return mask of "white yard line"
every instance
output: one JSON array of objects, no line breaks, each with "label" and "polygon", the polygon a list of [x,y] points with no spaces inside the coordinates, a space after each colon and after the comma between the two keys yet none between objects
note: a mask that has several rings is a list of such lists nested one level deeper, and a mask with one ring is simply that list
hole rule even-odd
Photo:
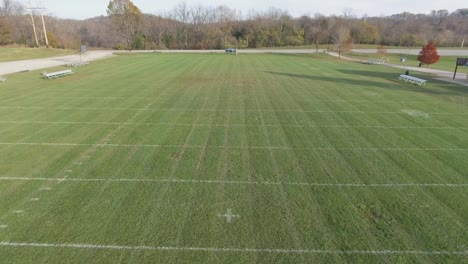
[{"label": "white yard line", "polygon": [[188,247],[166,246],[140,246],[118,245],[80,244],[64,244],[42,243],[23,243],[3,241],[4,242],[0,242],[0,246],[5,247],[10,247],[19,248],[23,247],[36,248],[66,248],[77,249],[102,250],[135,251],[133,250],[144,251],[181,251],[204,252],[252,253],[285,254],[306,254],[345,255],[468,255],[468,251],[436,251],[414,250],[333,250],[311,249],[272,249],[250,248],[226,248],[204,247]]},{"label": "white yard line", "polygon": [[147,122],[110,122],[88,121],[0,121],[0,124],[72,124],[70,125],[79,124],[102,125],[144,125],[167,126],[204,126],[227,127],[289,127],[312,128],[357,128],[380,129],[448,129],[453,129],[468,130],[468,127],[435,126],[380,126],[364,125],[360,126],[346,125],[323,125],[279,124],[257,124],[253,125],[245,124],[211,124],[197,123],[193,124],[187,123],[169,123]]},{"label": "white yard line", "polygon": [[[112,97],[92,96],[87,97],[81,96],[75,96],[77,97],[69,96],[25,96],[19,98],[34,99],[89,99],[126,99],[128,100],[130,98],[126,97]],[[130,97],[133,99],[148,99],[148,97]]]},{"label": "white yard line", "polygon": [[[318,110],[312,110],[308,111],[304,110],[282,110],[264,109],[260,110],[248,109],[228,109],[224,110],[218,109],[201,109],[179,108],[123,108],[115,107],[111,108],[103,107],[85,107],[81,108],[67,107],[34,107],[12,106],[4,106],[0,108],[1,109],[9,109],[38,110],[118,110],[141,111],[186,111],[195,112],[199,111],[210,112],[284,112],[307,113],[343,113],[366,114],[406,114],[400,111],[362,111],[350,110],[348,111],[344,110],[340,111]],[[468,112],[430,112],[425,114],[434,115],[468,115]]]},{"label": "white yard line", "polygon": [[[261,146],[230,146],[231,149],[242,149],[287,150],[311,150],[334,151],[338,150],[361,151],[433,151],[462,151],[460,152],[468,151],[468,148],[395,148],[388,147],[384,148],[366,148],[344,147],[295,147],[279,146],[275,147]],[[90,146],[116,148],[136,147],[149,148],[180,148],[184,147],[189,148],[209,148],[222,149],[226,147],[222,146],[215,146],[193,145],[169,145],[147,144],[93,144],[71,143],[54,143],[22,142],[0,142],[0,145],[23,146],[46,146],[57,147]]]},{"label": "white yard line", "polygon": [[446,187],[455,188],[468,187],[468,183],[465,184],[461,183],[457,184],[443,183],[379,183],[372,184],[360,183],[317,183],[295,182],[279,182],[257,181],[232,181],[210,180],[194,180],[172,179],[151,179],[145,178],[141,179],[133,178],[73,178],[55,178],[33,177],[0,177],[0,181],[35,181],[58,182],[82,182],[125,183],[163,183],[186,184],[218,184],[241,185],[257,185],[274,186],[285,185],[311,187],[346,187],[377,188],[388,188],[411,187]]}]

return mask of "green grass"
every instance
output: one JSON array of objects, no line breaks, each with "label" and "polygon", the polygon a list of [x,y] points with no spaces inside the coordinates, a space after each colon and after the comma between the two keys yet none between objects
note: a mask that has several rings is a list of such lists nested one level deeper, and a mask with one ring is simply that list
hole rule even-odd
[{"label": "green grass", "polygon": [[[38,71],[12,75],[0,85],[0,228],[0,259],[6,263],[400,263],[461,263],[467,261],[468,239],[468,127],[467,88],[430,79],[424,88],[397,81],[398,69],[343,62],[320,55],[309,56],[279,55],[152,54],[117,57],[74,69],[75,75],[52,80],[42,80]],[[239,217],[229,223],[220,216],[229,209]]]},{"label": "green grass", "polygon": [[69,55],[77,53],[72,50],[59,49],[35,48],[18,48],[2,47],[0,50],[0,62],[15,61],[19,60],[34,59],[51,57]]}]

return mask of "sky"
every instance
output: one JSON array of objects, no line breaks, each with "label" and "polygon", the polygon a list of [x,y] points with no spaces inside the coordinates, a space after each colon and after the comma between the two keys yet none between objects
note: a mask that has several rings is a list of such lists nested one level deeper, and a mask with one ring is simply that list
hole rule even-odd
[{"label": "sky", "polygon": [[[179,3],[184,2],[191,6],[201,5],[214,7],[220,5],[225,5],[233,9],[239,10],[245,15],[252,10],[260,11],[268,9],[270,7],[274,7],[286,10],[292,15],[296,17],[303,15],[313,15],[317,13],[325,15],[342,15],[345,9],[351,9],[355,15],[359,17],[365,14],[369,16],[382,16],[395,14],[405,12],[428,14],[432,10],[448,9],[450,13],[461,8],[468,8],[468,1],[464,0],[327,0],[237,0],[188,0],[184,1],[172,0],[133,0],[133,3],[141,9],[144,13],[157,14],[162,14],[166,11],[170,11]],[[106,7],[110,0],[32,0],[33,4],[43,2],[47,10],[48,14],[63,18],[84,19],[102,15],[106,15]],[[19,0],[27,5],[28,0]]]}]

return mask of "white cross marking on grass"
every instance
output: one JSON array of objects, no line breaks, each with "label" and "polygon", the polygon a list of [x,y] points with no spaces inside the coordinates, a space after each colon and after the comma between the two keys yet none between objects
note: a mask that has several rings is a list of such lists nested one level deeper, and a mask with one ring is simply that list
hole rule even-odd
[{"label": "white cross marking on grass", "polygon": [[4,229],[8,227],[7,225],[2,224],[1,226],[0,224],[0,229]]},{"label": "white cross marking on grass", "polygon": [[227,213],[225,214],[219,214],[218,217],[225,217],[227,222],[230,223],[236,218],[240,218],[240,215],[236,215],[232,214],[232,210],[231,209],[227,209]]},{"label": "white cross marking on grass", "polygon": [[22,210],[17,210],[15,211],[11,212],[14,214],[24,214],[24,211]]},{"label": "white cross marking on grass", "polygon": [[32,198],[31,201],[39,201],[41,199],[37,198]]}]

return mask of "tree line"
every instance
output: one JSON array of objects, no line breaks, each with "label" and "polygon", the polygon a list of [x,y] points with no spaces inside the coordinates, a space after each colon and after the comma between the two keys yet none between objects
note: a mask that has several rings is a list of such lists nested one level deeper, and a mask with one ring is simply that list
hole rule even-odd
[{"label": "tree line", "polygon": [[[468,40],[468,9],[460,9],[450,13],[446,10],[433,11],[429,14],[413,14],[408,12],[382,17],[354,16],[352,10],[346,10],[340,15],[325,16],[320,14],[309,16],[294,17],[284,10],[272,8],[262,12],[251,12],[246,15],[226,6],[211,7],[199,6],[190,6],[184,3],[178,5],[170,11],[160,15],[145,14],[129,0],[111,0],[107,7],[107,15],[83,20],[63,19],[46,15],[47,34],[44,34],[42,27],[35,25],[40,45],[44,45],[46,35],[51,47],[76,49],[83,44],[97,48],[132,49],[220,49],[237,45],[242,48],[256,48],[294,46],[313,46],[317,48],[322,45],[337,49],[353,44],[365,44],[408,47],[421,46],[432,40],[439,46],[456,47],[465,46],[464,42]],[[40,21],[37,15],[27,14],[28,10],[15,0],[3,0],[0,9],[0,45],[13,45],[36,46],[32,23],[35,18]]]}]

